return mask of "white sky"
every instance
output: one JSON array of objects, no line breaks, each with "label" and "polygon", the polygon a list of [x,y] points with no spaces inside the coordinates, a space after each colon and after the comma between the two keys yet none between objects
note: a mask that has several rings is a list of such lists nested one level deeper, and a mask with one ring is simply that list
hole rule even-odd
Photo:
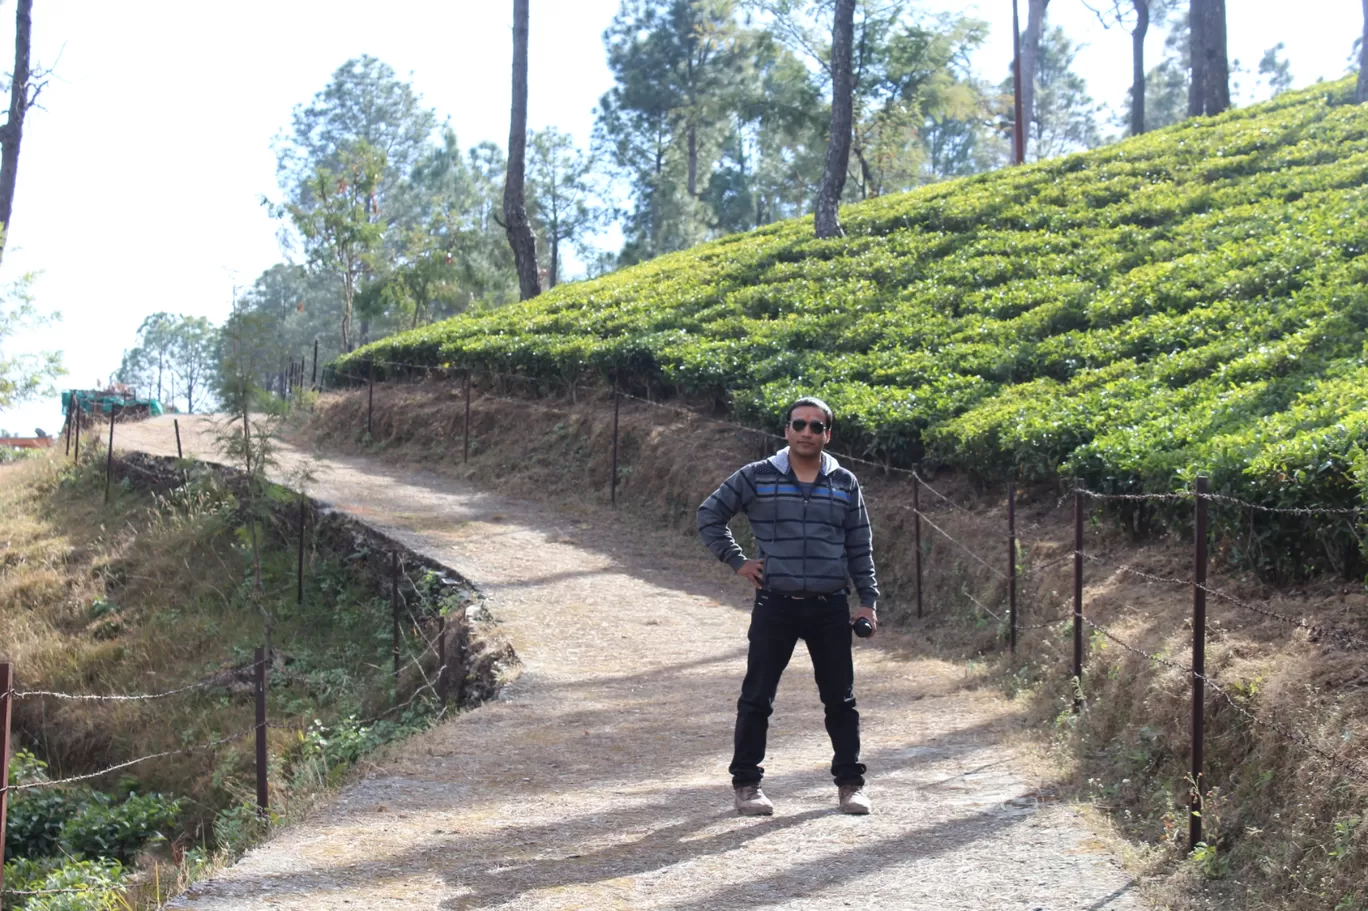
[{"label": "white sky", "polygon": [[[245,286],[280,258],[275,225],[259,203],[263,194],[277,196],[271,138],[288,125],[292,107],[311,98],[345,59],[369,52],[410,78],[427,103],[451,121],[463,148],[485,139],[507,144],[512,3],[469,0],[442,3],[393,0],[383,5],[357,0],[242,0],[229,4],[158,0],[122,5],[103,0],[35,0],[34,61],[58,66],[56,74],[25,126],[10,239],[0,271],[2,283],[32,270],[40,273],[35,289],[39,308],[64,316],[59,326],[20,336],[14,351],[62,350],[69,372],[65,386],[89,386],[111,374],[146,314],[162,310],[223,319],[235,284]],[[611,83],[600,37],[619,5],[618,0],[532,0],[529,125],[558,126],[587,146],[594,104]],[[1344,75],[1352,42],[1363,28],[1360,0],[1302,0],[1293,16],[1279,0],[1234,0],[1229,5],[1229,53],[1251,69],[1267,47],[1283,40],[1297,86]],[[1050,19],[1086,46],[1076,64],[1095,98],[1120,108],[1130,79],[1129,36],[1118,30],[1104,31],[1080,0],[1053,0]],[[977,61],[980,72],[993,79],[1007,75],[1011,54],[1009,0],[923,0],[928,10],[962,8],[992,21],[993,35]],[[0,426],[26,434],[39,425],[54,433],[62,418],[54,399],[0,412]],[[14,3],[0,1],[0,69],[11,66]],[[1147,51],[1154,62],[1161,56],[1163,34],[1152,29]]]}]

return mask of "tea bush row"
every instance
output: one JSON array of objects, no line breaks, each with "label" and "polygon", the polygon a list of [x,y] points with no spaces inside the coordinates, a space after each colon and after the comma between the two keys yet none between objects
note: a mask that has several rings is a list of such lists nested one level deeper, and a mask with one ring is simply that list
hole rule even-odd
[{"label": "tea bush row", "polygon": [[1079,477],[1089,484],[1134,491],[1169,491],[1207,470],[1216,488],[1281,505],[1343,504],[1361,496],[1368,305],[1368,107],[1352,104],[1352,82],[1345,81],[1288,94],[1263,105],[1187,122],[1092,152],[880,198],[843,209],[847,238],[817,240],[810,219],[775,224],[544,294],[530,302],[464,316],[382,340],[340,359],[334,371],[360,373],[374,360],[527,374],[552,384],[595,381],[715,399],[744,421],[774,426],[786,403],[799,393],[818,392],[837,409],[841,448],[901,465],[925,458],[987,479]]}]

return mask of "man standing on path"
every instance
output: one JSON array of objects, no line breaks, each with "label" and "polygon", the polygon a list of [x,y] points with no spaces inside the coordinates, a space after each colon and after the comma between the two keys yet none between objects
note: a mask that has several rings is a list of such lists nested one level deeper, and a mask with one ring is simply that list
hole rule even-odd
[{"label": "man standing on path", "polygon": [[[779,681],[799,638],[804,640],[811,658],[834,752],[831,771],[838,788],[840,810],[853,814],[868,814],[871,805],[863,787],[866,768],[860,761],[859,719],[853,690],[852,627],[847,596],[849,578],[860,597],[859,617],[877,629],[875,609],[878,593],[873,563],[871,527],[857,479],[822,450],[830,440],[833,412],[820,398],[801,398],[787,409],[785,435],[789,446],[767,459],[747,465],[728,478],[701,506],[697,514],[701,537],[717,557],[754,583],[756,593],[750,626],[747,668],[738,707],[731,772],[737,811],[743,815],[772,815],[773,805],[761,789],[768,723]],[[738,512],[746,512],[761,558],[748,560],[727,526]]]}]

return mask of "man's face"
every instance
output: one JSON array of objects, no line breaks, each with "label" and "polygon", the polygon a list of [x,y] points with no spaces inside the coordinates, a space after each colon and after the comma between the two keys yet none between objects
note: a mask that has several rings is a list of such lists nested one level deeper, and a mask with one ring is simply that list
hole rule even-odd
[{"label": "man's face", "polygon": [[[811,406],[801,406],[794,409],[785,430],[785,436],[791,450],[800,456],[809,457],[819,455],[830,440],[830,431],[825,413],[819,408]],[[822,433],[814,433],[814,424],[822,427]],[[793,426],[796,421],[804,428],[798,431]]]}]

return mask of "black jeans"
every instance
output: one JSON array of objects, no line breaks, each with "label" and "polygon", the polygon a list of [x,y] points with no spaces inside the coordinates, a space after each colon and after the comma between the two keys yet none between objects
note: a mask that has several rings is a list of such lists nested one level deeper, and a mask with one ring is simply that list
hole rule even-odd
[{"label": "black jeans", "polygon": [[760,590],[756,595],[748,636],[749,644],[747,670],[738,704],[734,757],[729,769],[734,787],[761,783],[768,725],[778,684],[799,639],[805,640],[825,711],[825,725],[834,749],[831,772],[837,784],[863,784],[866,767],[860,761],[859,719],[853,687],[852,634],[847,596],[839,594],[822,599],[798,599]]}]

